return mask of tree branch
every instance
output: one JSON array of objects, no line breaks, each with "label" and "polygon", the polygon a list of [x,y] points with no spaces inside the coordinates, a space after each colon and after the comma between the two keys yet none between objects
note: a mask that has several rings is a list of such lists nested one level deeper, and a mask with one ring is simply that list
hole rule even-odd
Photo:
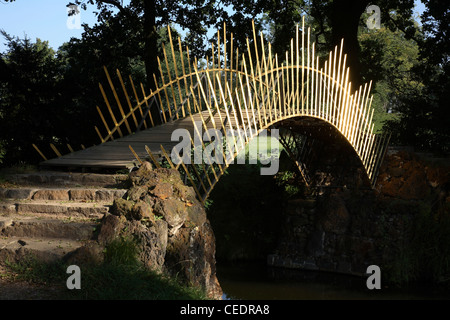
[{"label": "tree branch", "polygon": [[313,1],[312,3],[313,11],[318,22],[319,26],[319,32],[316,32],[315,35],[316,39],[316,43],[322,45],[326,45],[326,41],[323,43],[322,44],[319,40],[320,35],[325,35],[324,20],[324,18],[322,12],[318,6],[318,4],[317,3]]},{"label": "tree branch", "polygon": [[416,37],[413,33],[412,35],[411,32],[407,32],[405,28],[404,28],[394,19],[388,13],[388,20],[393,23],[393,24],[396,28],[404,33],[406,37],[411,39],[417,43],[419,45],[423,44],[422,43],[421,39]]},{"label": "tree branch", "polygon": [[97,2],[101,2],[105,4],[109,4],[115,6],[121,12],[124,14],[129,14],[127,10],[123,7],[121,3],[118,2],[120,1],[114,0],[100,0]]}]

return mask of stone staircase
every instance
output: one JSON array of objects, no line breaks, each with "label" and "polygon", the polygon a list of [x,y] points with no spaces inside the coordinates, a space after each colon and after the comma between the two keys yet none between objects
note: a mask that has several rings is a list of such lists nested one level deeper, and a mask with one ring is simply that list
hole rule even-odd
[{"label": "stone staircase", "polygon": [[14,174],[6,176],[0,188],[0,265],[7,261],[15,262],[30,254],[39,260],[52,261],[59,259],[80,247],[87,241],[93,238],[96,228],[104,214],[107,213],[114,200],[123,196],[127,191],[122,187],[128,175],[108,174],[45,172],[37,172],[25,174]]}]

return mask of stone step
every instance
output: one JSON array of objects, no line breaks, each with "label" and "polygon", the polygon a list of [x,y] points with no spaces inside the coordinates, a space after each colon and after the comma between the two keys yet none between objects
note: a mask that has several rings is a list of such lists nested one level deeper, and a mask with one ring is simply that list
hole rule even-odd
[{"label": "stone step", "polygon": [[8,174],[4,176],[5,180],[13,184],[23,186],[41,186],[45,185],[54,186],[77,186],[79,187],[84,186],[101,187],[106,188],[117,187],[124,183],[127,179],[128,175],[124,174],[107,174],[85,173],[72,173],[52,171],[38,171],[38,172],[15,174]]},{"label": "stone step", "polygon": [[40,172],[3,175],[0,191],[0,266],[7,261],[14,262],[20,262],[27,256],[31,255],[42,261],[54,261],[67,257],[92,239],[99,224],[99,219],[109,211],[114,199],[123,197],[127,190],[123,189],[128,176],[124,174],[67,173],[61,172]]},{"label": "stone step", "polygon": [[17,237],[38,238],[56,238],[74,240],[88,240],[92,238],[95,230],[99,223],[94,221],[91,219],[70,219],[59,216],[53,217],[48,215],[43,217],[17,215],[1,216],[0,219],[0,237],[3,238]]},{"label": "stone step", "polygon": [[76,217],[86,217],[99,218],[109,211],[112,202],[82,202],[70,201],[48,200],[21,200],[17,201],[11,201],[3,202],[0,207],[0,216],[5,215],[18,213],[19,214],[45,214],[62,215]]},{"label": "stone step", "polygon": [[17,212],[16,208],[16,204],[11,202],[1,202],[0,205],[0,216],[5,215],[15,214]]},{"label": "stone step", "polygon": [[126,193],[127,189],[88,188],[0,188],[0,198],[7,199],[32,200],[51,200],[74,201],[96,201],[111,202],[117,198],[121,198]]}]

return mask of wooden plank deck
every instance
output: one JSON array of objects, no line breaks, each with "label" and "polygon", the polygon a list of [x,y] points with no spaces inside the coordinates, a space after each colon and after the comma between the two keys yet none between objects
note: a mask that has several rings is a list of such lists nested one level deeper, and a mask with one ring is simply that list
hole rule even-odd
[{"label": "wooden plank deck", "polygon": [[[40,166],[47,167],[62,167],[75,168],[79,167],[90,168],[123,169],[132,167],[138,163],[129,147],[130,145],[141,159],[145,159],[149,156],[145,150],[146,145],[156,155],[161,154],[160,147],[161,144],[168,152],[178,143],[177,141],[171,142],[171,136],[173,131],[180,128],[187,129],[194,138],[194,127],[190,117],[185,118],[170,122],[151,128],[95,146],[78,151],[56,158],[41,162]],[[193,115],[195,121],[201,121],[200,113]],[[202,115],[205,120],[209,117],[208,111],[203,111]],[[220,123],[218,113],[214,116],[216,123]],[[207,128],[213,128],[212,123],[210,121]],[[226,116],[223,113],[222,117]]]}]

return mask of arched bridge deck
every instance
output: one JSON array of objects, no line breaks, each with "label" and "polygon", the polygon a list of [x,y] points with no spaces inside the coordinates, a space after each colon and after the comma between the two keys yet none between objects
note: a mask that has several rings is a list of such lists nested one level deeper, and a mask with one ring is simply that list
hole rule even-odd
[{"label": "arched bridge deck", "polygon": [[[179,38],[177,50],[168,27],[170,51],[163,46],[164,61],[158,59],[160,78],[154,77],[155,89],[149,92],[144,89],[143,85],[135,86],[131,77],[125,81],[117,69],[116,86],[105,67],[105,71],[110,89],[106,90],[99,84],[106,108],[97,108],[104,129],[94,127],[101,141],[100,145],[62,156],[52,144],[52,148],[59,158],[47,160],[35,145],[36,150],[45,158],[43,166],[126,168],[139,163],[141,159],[150,157],[156,167],[160,167],[160,160],[165,160],[172,167],[180,170],[194,188],[200,200],[204,201],[228,166],[250,141],[264,130],[270,130],[282,126],[286,127],[307,125],[302,119],[309,118],[315,127],[328,127],[345,139],[364,169],[368,181],[373,186],[389,142],[389,136],[374,134],[372,99],[370,95],[371,82],[352,91],[349,69],[346,65],[347,55],[343,54],[343,42],[321,60],[315,51],[315,44],[310,42],[310,29],[305,27],[303,18],[302,26],[296,28],[296,35],[284,57],[273,54],[270,43],[265,43],[262,32],[258,38],[253,28],[253,44],[247,38],[247,52],[243,53],[233,49],[233,34],[228,35],[224,24],[223,33],[217,32],[217,45],[212,44],[212,55],[202,62],[190,58],[188,48],[183,49]],[[219,130],[225,136],[227,130],[241,133],[238,139],[233,136],[234,152],[224,163],[175,164],[171,156],[172,147],[178,143],[170,140],[174,129],[187,129],[192,137],[199,127],[205,132],[209,129]],[[311,145],[295,138],[298,134],[289,131],[280,141],[308,184],[305,173],[304,148]],[[203,153],[208,147],[208,141],[201,145]],[[191,148],[198,148],[191,139]]]}]

